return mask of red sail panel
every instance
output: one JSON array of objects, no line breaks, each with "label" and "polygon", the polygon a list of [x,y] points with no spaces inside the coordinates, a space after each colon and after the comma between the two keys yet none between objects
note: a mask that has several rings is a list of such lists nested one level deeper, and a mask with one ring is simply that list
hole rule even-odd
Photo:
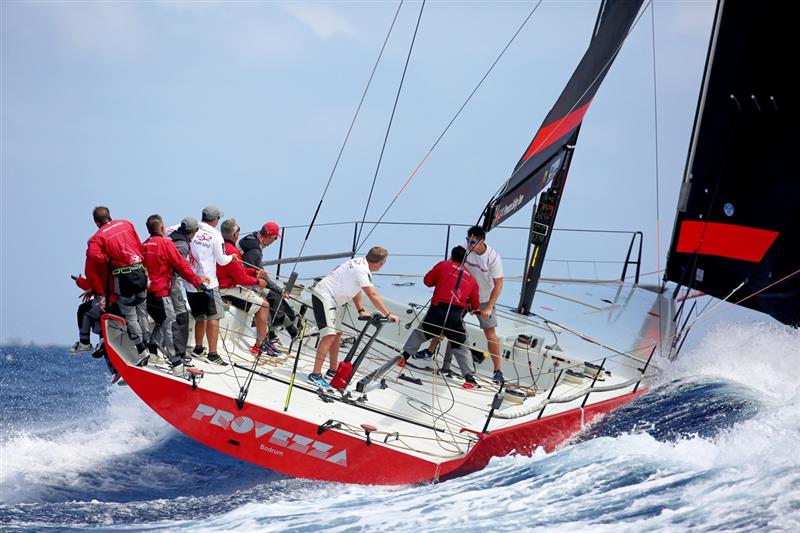
[{"label": "red sail panel", "polygon": [[677,242],[676,251],[682,253],[709,255],[723,257],[756,263],[760,262],[769,248],[778,236],[778,232],[737,225],[720,223],[684,220],[681,224]]},{"label": "red sail panel", "polygon": [[580,125],[591,103],[591,100],[586,104],[558,120],[542,127],[537,133],[523,157],[523,160],[527,160],[532,156],[558,141],[573,131]]}]

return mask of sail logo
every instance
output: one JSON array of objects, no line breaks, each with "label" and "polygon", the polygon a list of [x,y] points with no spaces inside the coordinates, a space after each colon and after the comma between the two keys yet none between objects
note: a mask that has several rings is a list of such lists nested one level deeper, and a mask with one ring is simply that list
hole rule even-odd
[{"label": "sail logo", "polygon": [[[267,443],[297,452],[347,468],[347,457],[346,450],[342,449],[336,453],[332,453],[333,446],[259,421],[246,416],[239,415],[201,403],[199,403],[192,415],[193,419],[202,421],[206,418],[208,423],[234,433],[244,435],[252,432],[256,439],[267,439]],[[273,453],[277,451],[262,444],[259,449]],[[283,453],[276,453],[277,456]]]},{"label": "sail logo", "polygon": [[499,208],[496,213],[495,218],[496,222],[500,220],[513,213],[523,202],[524,198],[524,194],[520,194],[512,199],[511,202],[506,205]]}]

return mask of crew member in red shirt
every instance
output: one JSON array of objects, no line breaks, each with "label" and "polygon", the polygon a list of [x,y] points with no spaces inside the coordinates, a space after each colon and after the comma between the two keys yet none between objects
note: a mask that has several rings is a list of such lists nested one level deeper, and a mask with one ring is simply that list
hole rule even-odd
[{"label": "crew member in red shirt", "polygon": [[242,262],[242,256],[235,244],[239,237],[240,229],[234,218],[223,221],[220,230],[224,240],[224,253],[238,257],[239,261],[233,261],[223,266],[217,265],[217,276],[219,281],[220,295],[234,306],[246,312],[253,306],[259,307],[255,313],[256,335],[255,343],[251,349],[252,355],[258,355],[261,350],[272,356],[281,355],[276,347],[266,339],[269,316],[269,305],[267,299],[263,294],[259,294],[258,289],[264,289],[267,284],[265,272],[252,267],[245,267]]},{"label": "crew member in red shirt", "polygon": [[[126,321],[128,334],[135,345],[139,354],[144,355],[146,350],[145,345],[149,325],[146,307],[146,298],[148,281],[147,274],[142,263],[143,257],[142,244],[132,223],[125,220],[112,220],[108,207],[98,206],[93,210],[93,219],[99,229],[88,241],[86,265],[86,273],[92,290],[96,293],[106,295],[109,300],[115,299],[120,312]],[[110,270],[113,280],[113,289],[106,277],[106,270]]]},{"label": "crew member in red shirt", "polygon": [[156,323],[150,335],[148,345],[151,354],[156,354],[156,346],[161,346],[169,361],[174,375],[183,376],[183,354],[175,354],[173,338],[173,326],[176,316],[170,295],[174,271],[199,290],[206,290],[203,280],[195,274],[186,260],[181,256],[172,240],[164,236],[165,229],[162,217],[151,214],[146,223],[150,236],[143,244],[144,258],[143,263],[147,270],[150,280],[147,297],[147,311]]},{"label": "crew member in red shirt", "polygon": [[425,276],[423,280],[426,286],[435,287],[430,307],[419,328],[412,332],[403,347],[403,360],[399,363],[403,366],[409,358],[418,351],[422,343],[435,337],[443,337],[448,339],[465,380],[464,387],[470,389],[478,386],[469,363],[470,358],[466,343],[466,333],[463,322],[463,316],[469,310],[474,313],[479,311],[480,302],[478,285],[473,276],[462,266],[466,251],[461,245],[452,249],[450,260],[438,262]]}]

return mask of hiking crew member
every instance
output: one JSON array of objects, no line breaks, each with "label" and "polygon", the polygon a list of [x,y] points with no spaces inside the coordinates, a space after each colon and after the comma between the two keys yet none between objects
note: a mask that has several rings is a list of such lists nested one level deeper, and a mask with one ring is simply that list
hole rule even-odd
[{"label": "hiking crew member", "polygon": [[109,268],[113,277],[113,293],[120,311],[126,321],[128,335],[141,356],[146,352],[145,344],[149,325],[146,308],[146,298],[148,281],[147,274],[142,264],[143,255],[142,244],[132,223],[125,220],[112,220],[107,207],[99,206],[93,210],[93,219],[99,230],[89,239],[87,251],[86,274],[93,291],[107,296],[110,292],[104,277]]},{"label": "hiking crew member", "polygon": [[143,244],[144,257],[143,262],[147,270],[150,280],[147,297],[147,309],[155,324],[149,339],[150,353],[155,354],[156,345],[160,344],[170,363],[174,375],[183,376],[183,355],[175,352],[173,337],[173,325],[177,317],[170,296],[170,290],[173,283],[173,272],[177,272],[197,289],[204,290],[203,282],[192,270],[188,263],[180,254],[170,238],[164,237],[164,226],[162,218],[158,215],[150,215],[146,223],[150,236]]},{"label": "hiking crew member", "polygon": [[320,341],[318,346],[313,371],[308,377],[308,381],[323,388],[330,388],[330,385],[322,375],[321,370],[326,357],[330,355],[330,366],[325,376],[333,377],[338,366],[338,357],[342,332],[341,329],[343,317],[348,302],[352,301],[360,317],[369,315],[362,307],[361,290],[365,292],[374,306],[392,322],[397,322],[399,317],[390,313],[372,283],[371,273],[380,270],[388,258],[388,250],[376,246],[369,250],[366,257],[352,259],[336,267],[312,288],[312,305],[319,332]]},{"label": "hiking crew member", "polygon": [[241,260],[222,266],[217,266],[217,275],[219,280],[220,292],[222,297],[236,307],[247,312],[253,304],[259,308],[255,313],[256,335],[255,343],[251,348],[251,353],[257,356],[262,349],[269,355],[276,356],[280,354],[270,343],[266,342],[267,328],[269,317],[269,305],[266,298],[253,289],[263,289],[267,284],[264,272],[252,267],[246,267],[242,264],[240,251],[236,248],[235,243],[239,236],[240,228],[232,217],[221,224],[221,232],[224,239],[225,254],[234,255]]},{"label": "hiking crew member", "polygon": [[[174,271],[169,294],[176,317],[172,329],[174,352],[177,356],[181,357],[185,366],[192,366],[192,358],[186,353],[187,349],[189,330],[189,315],[184,294],[184,287],[182,279],[178,272]],[[174,228],[169,235],[179,254],[188,262],[190,257],[190,243],[198,229],[198,221],[192,217],[185,217],[179,226]]]},{"label": "hiking crew member", "polygon": [[480,301],[478,284],[470,272],[462,266],[466,251],[461,245],[452,249],[449,260],[437,263],[423,278],[424,284],[429,287],[434,287],[434,292],[429,309],[419,327],[412,332],[403,347],[403,358],[400,362],[401,366],[417,351],[422,343],[435,337],[444,337],[449,340],[452,352],[455,356],[465,380],[464,388],[474,388],[477,384],[470,366],[470,353],[466,346],[466,333],[463,322],[463,316],[469,309],[476,314],[480,308]]},{"label": "hiking crew member", "polygon": [[216,353],[219,333],[219,321],[224,315],[224,309],[219,292],[219,285],[216,272],[217,265],[223,266],[235,260],[235,256],[224,254],[224,240],[216,228],[223,213],[217,207],[210,205],[202,210],[202,220],[195,235],[190,244],[190,254],[194,261],[191,264],[194,271],[199,277],[207,277],[210,281],[207,285],[210,292],[196,290],[192,287],[186,286],[187,296],[195,322],[195,347],[192,354],[199,356],[204,354],[203,337],[207,336],[208,345],[207,361],[224,366],[228,364]]},{"label": "hiking crew member", "polygon": [[79,340],[68,351],[73,354],[89,351],[93,349],[90,339],[91,332],[93,332],[102,338],[100,323],[100,319],[105,305],[105,299],[102,295],[94,293],[91,289],[88,279],[79,275],[77,278],[72,276],[79,288],[84,289],[80,297],[82,301],[77,310],[77,318],[79,330]]},{"label": "hiking crew member", "polygon": [[271,278],[267,272],[261,269],[263,261],[263,249],[274,243],[280,236],[280,228],[276,222],[271,221],[264,224],[260,230],[247,235],[240,240],[238,244],[242,252],[242,260],[248,265],[256,268],[265,273],[263,277],[267,284],[267,299],[273,313],[268,334],[270,342],[279,342],[274,330],[274,326],[285,325],[287,333],[293,338],[297,336],[298,332],[295,325],[296,315],[294,311],[282,296],[283,288]]},{"label": "hiking crew member", "polygon": [[493,382],[502,383],[504,378],[500,368],[500,344],[496,333],[497,321],[495,311],[495,306],[503,287],[503,270],[501,258],[498,253],[485,242],[486,233],[481,226],[473,226],[468,231],[467,237],[468,253],[464,264],[478,283],[481,301],[479,319],[480,326],[483,330],[487,341],[488,349],[491,355],[494,368]]}]

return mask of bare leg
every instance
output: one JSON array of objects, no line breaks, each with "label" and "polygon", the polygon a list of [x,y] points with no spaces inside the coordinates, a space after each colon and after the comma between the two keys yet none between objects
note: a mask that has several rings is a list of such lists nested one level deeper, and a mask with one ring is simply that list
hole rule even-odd
[{"label": "bare leg", "polygon": [[194,333],[195,341],[195,346],[203,346],[203,339],[205,335],[206,329],[206,322],[208,321],[202,320],[197,320],[195,323]]},{"label": "bare leg", "polygon": [[329,350],[330,360],[330,364],[329,368],[334,371],[336,371],[338,367],[338,357],[340,348],[342,333],[340,332],[336,334],[334,339]]},{"label": "bare leg", "polygon": [[324,336],[320,341],[317,350],[313,372],[315,374],[321,374],[322,367],[325,359],[329,352],[331,346],[337,338],[336,334]]},{"label": "bare leg", "polygon": [[259,344],[263,341],[266,336],[267,332],[267,326],[269,313],[269,307],[263,304],[255,314],[256,331],[257,339],[257,344]]},{"label": "bare leg", "polygon": [[496,328],[488,328],[484,330],[487,341],[489,351],[491,355],[494,368],[494,370],[500,370],[500,344],[496,332]]},{"label": "bare leg", "polygon": [[441,340],[441,337],[435,337],[431,339],[428,349],[430,352],[435,354],[438,348],[438,346]]},{"label": "bare leg", "polygon": [[219,320],[208,320],[206,328],[207,337],[209,342],[209,353],[216,353],[219,333]]}]

